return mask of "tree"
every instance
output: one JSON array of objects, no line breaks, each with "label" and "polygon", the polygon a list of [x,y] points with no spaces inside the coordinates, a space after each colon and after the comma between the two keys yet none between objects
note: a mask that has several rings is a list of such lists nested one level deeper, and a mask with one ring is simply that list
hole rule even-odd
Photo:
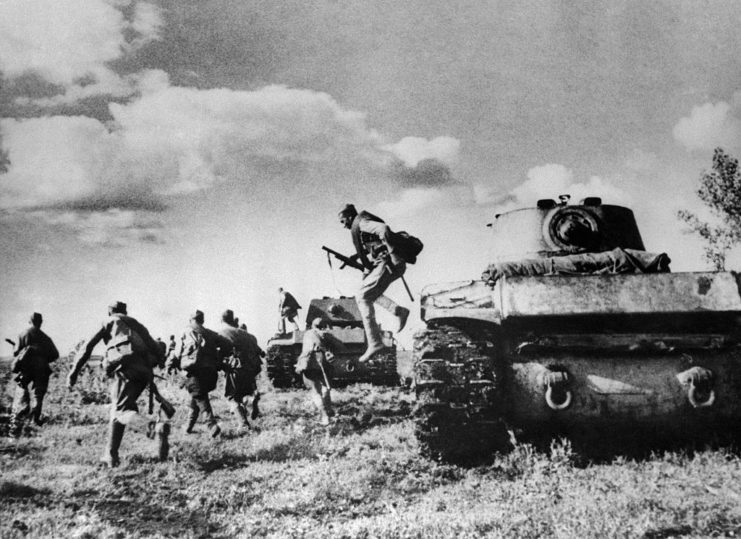
[{"label": "tree", "polygon": [[695,214],[687,210],[679,210],[678,217],[688,225],[691,231],[698,233],[705,240],[704,253],[705,258],[718,271],[724,270],[727,253],[732,247],[741,242],[741,174],[738,168],[738,160],[725,153],[720,147],[714,150],[712,170],[703,172],[700,178],[700,187],[697,192],[701,201],[706,204],[717,219],[718,224],[712,224],[702,220]]}]

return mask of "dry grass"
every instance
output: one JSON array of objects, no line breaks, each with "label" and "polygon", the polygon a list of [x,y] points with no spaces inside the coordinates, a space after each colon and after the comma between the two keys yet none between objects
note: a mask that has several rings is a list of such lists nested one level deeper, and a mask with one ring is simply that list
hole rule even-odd
[{"label": "dry grass", "polygon": [[[59,377],[53,381],[46,411],[51,421],[41,429],[33,428],[20,441],[0,440],[0,536],[5,537],[305,537],[691,537],[732,536],[741,532],[741,459],[732,451],[670,452],[639,460],[618,459],[608,464],[584,465],[565,440],[554,443],[550,451],[540,452],[527,445],[517,447],[513,453],[467,468],[433,462],[420,457],[409,415],[413,397],[404,390],[358,386],[334,393],[340,417],[329,430],[316,426],[314,413],[303,391],[273,392],[264,380],[265,399],[258,430],[239,437],[221,394],[215,392],[214,407],[226,432],[217,442],[209,439],[202,424],[197,434],[188,436],[175,429],[169,462],[157,463],[155,444],[140,432],[127,432],[122,448],[123,466],[110,472],[97,464],[105,436],[106,406],[90,396],[101,390],[94,375],[82,383],[84,392],[66,393]],[[178,404],[177,425],[185,411],[185,394],[174,379],[161,388]],[[7,419],[11,387],[0,393],[0,417]]]}]

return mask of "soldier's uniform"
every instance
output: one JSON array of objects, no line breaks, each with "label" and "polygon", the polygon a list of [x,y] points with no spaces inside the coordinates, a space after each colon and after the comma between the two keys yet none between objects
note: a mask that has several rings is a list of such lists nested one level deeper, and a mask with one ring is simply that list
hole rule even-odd
[{"label": "soldier's uniform", "polygon": [[232,347],[231,342],[215,332],[203,326],[204,320],[204,313],[198,310],[191,316],[189,326],[182,336],[178,351],[174,355],[174,362],[178,363],[177,367],[181,367],[184,358],[189,352],[188,348],[193,334],[201,339],[203,343],[199,355],[199,359],[194,366],[185,370],[186,374],[185,387],[191,396],[190,405],[190,413],[184,430],[188,434],[192,433],[201,411],[204,412],[211,436],[216,438],[222,431],[214,416],[209,397],[209,393],[217,387],[218,373],[222,366],[222,358],[230,353]]},{"label": "soldier's uniform", "polygon": [[349,204],[339,212],[340,221],[345,227],[350,229],[356,253],[354,257],[365,268],[362,281],[356,298],[368,341],[368,349],[359,359],[360,363],[366,361],[384,348],[380,328],[375,317],[374,302],[398,318],[397,332],[404,328],[410,310],[400,306],[383,294],[392,282],[402,277],[406,270],[406,262],[394,252],[393,232],[381,219],[365,211],[358,213],[353,205]]},{"label": "soldier's uniform", "polygon": [[97,333],[88,341],[84,353],[76,362],[68,378],[70,388],[75,384],[80,371],[91,355],[96,345],[102,340],[106,346],[106,353],[103,364],[107,374],[111,379],[110,393],[111,405],[108,446],[103,460],[112,468],[120,464],[119,449],[126,427],[132,416],[138,412],[137,400],[153,379],[153,369],[155,365],[161,365],[164,360],[162,348],[151,336],[146,327],[127,314],[126,303],[116,302],[109,307],[109,315]]},{"label": "soldier's uniform", "polygon": [[256,377],[259,373],[261,368],[261,358],[264,353],[257,343],[256,338],[245,330],[238,328],[232,310],[227,310],[222,315],[222,324],[218,333],[232,344],[231,356],[225,360],[228,364],[224,368],[226,373],[225,388],[225,396],[232,404],[234,410],[240,420],[242,427],[249,428],[248,415],[244,403],[245,397],[252,396],[252,419],[256,419],[259,413],[258,403],[259,395],[256,385]]},{"label": "soldier's uniform", "polygon": [[327,332],[327,322],[320,318],[312,320],[312,327],[305,332],[302,345],[302,352],[297,361],[296,370],[302,376],[304,384],[310,391],[312,401],[320,413],[320,422],[324,425],[328,425],[334,413],[331,400],[331,388],[329,384],[329,379],[332,374],[331,358],[333,354],[343,351],[344,345],[332,335]]},{"label": "soldier's uniform", "polygon": [[285,320],[287,320],[293,324],[295,330],[299,332],[300,328],[296,320],[298,315],[298,311],[301,307],[293,295],[288,292],[283,290],[283,288],[279,288],[280,299],[279,310],[281,317],[281,332],[285,333],[286,329]]},{"label": "soldier's uniform", "polygon": [[[41,415],[44,397],[48,388],[49,378],[52,371],[49,364],[59,358],[59,353],[53,342],[40,328],[43,321],[42,315],[34,312],[30,320],[31,326],[19,335],[14,351],[16,367],[13,371],[17,373],[15,378],[17,385],[14,397],[10,422],[10,433],[13,437],[20,435],[24,423],[30,412],[30,416],[37,425],[41,425]],[[31,406],[31,394],[33,394],[33,406]]]}]

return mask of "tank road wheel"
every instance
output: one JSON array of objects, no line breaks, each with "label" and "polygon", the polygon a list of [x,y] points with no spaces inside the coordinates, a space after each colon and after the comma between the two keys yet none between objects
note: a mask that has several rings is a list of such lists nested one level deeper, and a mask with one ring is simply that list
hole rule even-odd
[{"label": "tank road wheel", "polygon": [[268,348],[266,361],[267,365],[266,370],[269,378],[275,388],[286,389],[304,387],[300,378],[296,373],[294,369],[297,358],[291,347],[276,346]]},{"label": "tank road wheel", "polygon": [[474,461],[498,451],[508,451],[511,447],[508,433],[501,418],[500,389],[501,373],[497,373],[493,358],[494,348],[490,340],[485,338],[477,339],[473,332],[467,333],[453,326],[429,327],[417,333],[414,339],[414,379],[417,402],[415,410],[416,434],[423,453],[430,458],[454,462],[467,462]]}]

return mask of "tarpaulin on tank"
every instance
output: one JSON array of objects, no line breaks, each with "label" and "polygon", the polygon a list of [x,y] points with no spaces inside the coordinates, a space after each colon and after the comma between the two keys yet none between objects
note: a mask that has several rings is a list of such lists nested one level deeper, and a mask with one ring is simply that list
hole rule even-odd
[{"label": "tarpaulin on tank", "polygon": [[652,253],[630,249],[616,248],[610,251],[595,253],[584,253],[552,257],[520,260],[521,261],[490,264],[482,275],[482,279],[491,285],[504,276],[569,275],[578,275],[636,273],[660,273],[669,271],[670,259],[666,253]]}]

